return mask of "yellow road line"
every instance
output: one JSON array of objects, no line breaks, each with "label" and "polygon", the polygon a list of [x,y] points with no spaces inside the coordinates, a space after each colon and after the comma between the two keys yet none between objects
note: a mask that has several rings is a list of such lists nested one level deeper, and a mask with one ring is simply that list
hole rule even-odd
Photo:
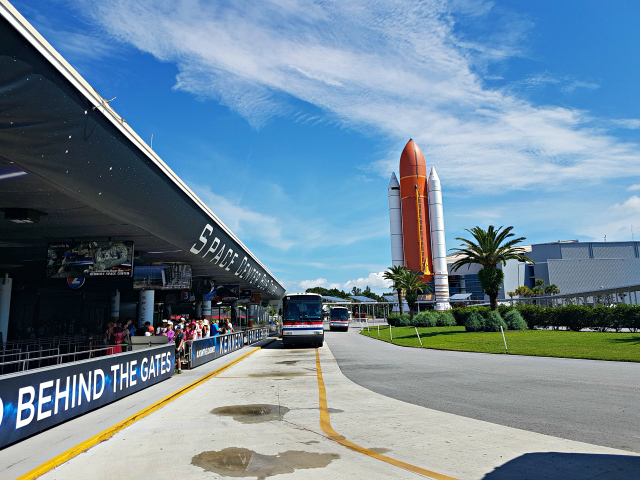
[{"label": "yellow road line", "polygon": [[242,379],[251,378],[255,379],[266,378],[277,378],[300,377],[307,377],[305,376],[315,377],[317,374],[289,374],[287,375],[262,375],[240,376],[218,376],[217,379]]},{"label": "yellow road line", "polygon": [[190,391],[233,366],[262,348],[263,347],[257,347],[234,360],[228,364],[215,370],[164,398],[129,417],[71,448],[62,453],[16,479],[17,480],[28,480],[35,479],[68,461],[87,450],[100,443],[108,439],[120,431],[170,403]]},{"label": "yellow road line", "polygon": [[319,394],[320,426],[323,432],[327,434],[331,439],[348,448],[355,451],[403,469],[429,477],[438,480],[457,480],[455,478],[415,466],[392,458],[360,446],[348,440],[344,437],[338,434],[331,426],[330,417],[327,406],[326,391],[322,375],[319,352],[316,348],[316,363]]}]

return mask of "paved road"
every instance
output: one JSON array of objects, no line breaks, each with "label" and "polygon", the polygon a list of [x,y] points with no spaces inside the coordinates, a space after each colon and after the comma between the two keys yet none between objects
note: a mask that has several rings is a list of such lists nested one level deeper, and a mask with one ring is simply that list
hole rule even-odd
[{"label": "paved road", "polygon": [[352,381],[375,392],[403,401],[441,411],[558,437],[640,453],[640,364],[634,363],[466,353],[400,347],[358,335],[359,329],[350,328],[349,333],[325,331],[325,339],[344,374]]},{"label": "paved road", "polygon": [[[44,475],[41,480],[91,479],[96,480],[155,478],[206,480],[213,478],[269,479],[273,477],[306,480],[348,479],[385,480],[407,480],[425,478],[480,480],[546,479],[579,480],[595,479],[629,480],[640,470],[640,458],[624,451],[528,432],[408,404],[368,390],[348,380],[341,372],[329,348],[282,348],[282,341],[275,341],[266,348],[255,351],[198,386],[90,449]],[[58,439],[68,435],[57,427]],[[2,473],[0,467],[0,478],[16,478]],[[90,421],[98,411],[86,414]]]}]

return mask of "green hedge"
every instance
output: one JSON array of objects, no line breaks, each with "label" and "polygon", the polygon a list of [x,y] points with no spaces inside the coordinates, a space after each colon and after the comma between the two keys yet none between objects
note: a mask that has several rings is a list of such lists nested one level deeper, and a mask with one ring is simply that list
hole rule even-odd
[{"label": "green hedge", "polygon": [[433,310],[427,310],[414,315],[413,322],[410,321],[409,315],[405,314],[401,315],[393,314],[388,316],[387,319],[388,324],[395,327],[409,326],[424,327],[449,326],[456,326],[456,320],[451,312],[437,312]]},{"label": "green hedge", "polygon": [[[498,311],[503,318],[511,311],[516,311],[521,315],[529,329],[538,328],[566,328],[573,331],[578,331],[587,328],[604,331],[609,330],[619,330],[623,328],[627,328],[634,332],[640,331],[640,305],[619,304],[613,307],[609,307],[601,305],[595,307],[582,305],[570,305],[552,308],[533,305],[499,306]],[[451,312],[455,318],[457,325],[466,326],[468,319],[472,312],[476,312],[486,319],[490,311],[489,307],[456,308]],[[512,325],[509,322],[509,327],[513,329]]]}]

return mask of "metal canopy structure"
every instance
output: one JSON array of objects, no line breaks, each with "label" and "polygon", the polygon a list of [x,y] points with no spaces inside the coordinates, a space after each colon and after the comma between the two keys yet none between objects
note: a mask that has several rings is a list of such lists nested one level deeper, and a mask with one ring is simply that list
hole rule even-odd
[{"label": "metal canopy structure", "polygon": [[283,297],[285,288],[250,251],[138,136],[107,103],[40,35],[7,1],[0,0],[0,209],[17,209],[36,213],[40,220],[33,223],[16,223],[0,218],[0,266],[5,270],[32,264],[45,265],[48,242],[76,240],[134,240],[137,262],[151,264],[155,262],[191,263],[194,277],[213,278],[217,284],[235,284],[261,294],[263,300],[274,300]]},{"label": "metal canopy structure", "polygon": [[367,297],[361,296],[350,296],[350,298],[356,302],[363,303],[377,303],[376,300]]},{"label": "metal canopy structure", "polygon": [[472,295],[472,293],[463,293],[461,294],[455,294],[450,297],[450,301],[454,302],[465,301],[469,299]]},{"label": "metal canopy structure", "polygon": [[323,302],[328,303],[353,303],[353,302],[338,297],[328,296],[322,296]]}]

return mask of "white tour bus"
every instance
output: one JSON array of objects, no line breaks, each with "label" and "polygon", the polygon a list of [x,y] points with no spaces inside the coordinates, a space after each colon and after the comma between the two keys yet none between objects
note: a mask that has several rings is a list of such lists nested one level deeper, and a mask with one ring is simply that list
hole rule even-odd
[{"label": "white tour bus", "polygon": [[323,346],[324,334],[322,312],[322,296],[314,293],[297,293],[288,295],[283,298],[283,340],[284,346],[288,346],[298,344],[306,344],[319,347]]},{"label": "white tour bus", "polygon": [[343,307],[332,307],[330,310],[330,318],[329,322],[330,326],[330,330],[334,330],[341,329],[347,331],[349,326],[349,311],[347,307]]}]

